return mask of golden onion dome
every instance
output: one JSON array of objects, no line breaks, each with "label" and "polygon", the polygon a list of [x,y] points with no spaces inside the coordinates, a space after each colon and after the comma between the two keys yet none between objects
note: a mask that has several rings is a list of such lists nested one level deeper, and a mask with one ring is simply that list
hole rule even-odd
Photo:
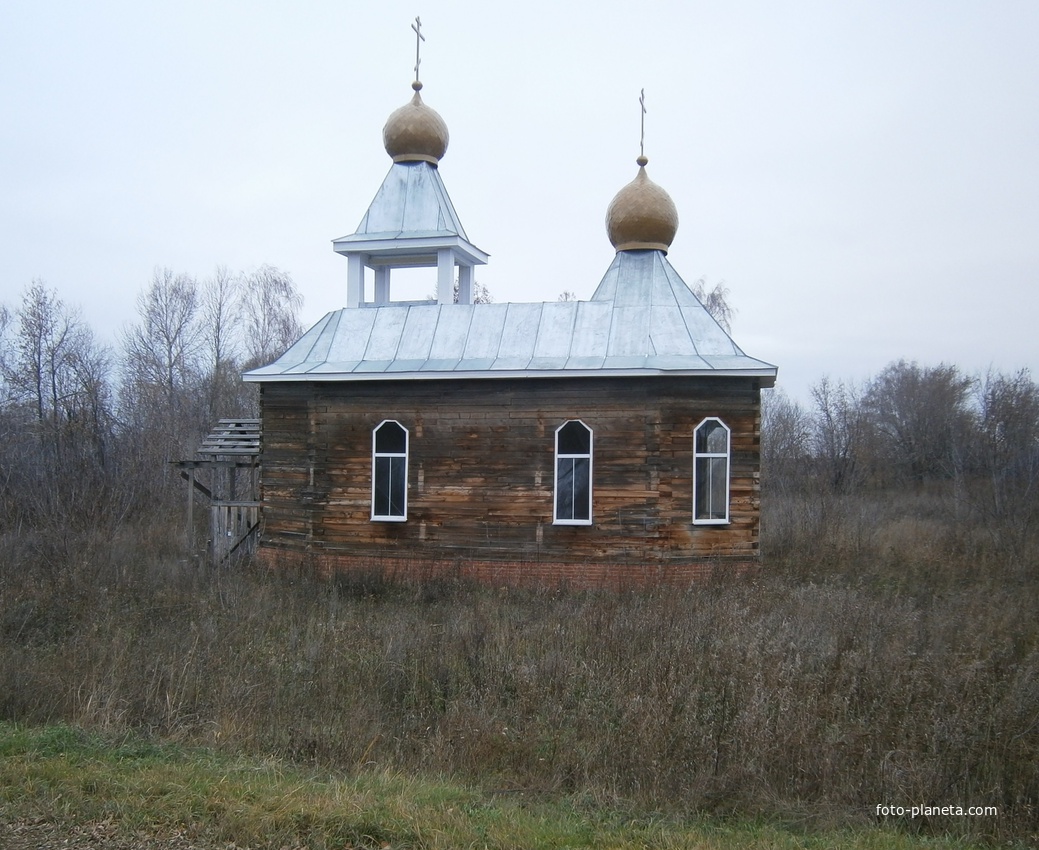
[{"label": "golden onion dome", "polygon": [[411,101],[393,112],[389,117],[383,129],[384,147],[394,162],[425,161],[436,165],[446,152],[449,136],[446,124],[436,111],[424,104],[419,93],[423,85],[417,79],[412,85],[415,93]]},{"label": "golden onion dome", "polygon": [[607,210],[606,223],[609,239],[617,251],[654,249],[666,252],[672,243],[678,227],[678,216],[676,206],[666,191],[648,178],[645,168],[648,161],[643,155],[636,159],[640,169],[634,180],[621,189],[612,200]]}]

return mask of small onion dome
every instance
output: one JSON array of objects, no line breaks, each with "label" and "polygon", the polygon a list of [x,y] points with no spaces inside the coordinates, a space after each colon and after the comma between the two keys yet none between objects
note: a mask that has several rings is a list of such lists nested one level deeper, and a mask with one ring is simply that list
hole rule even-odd
[{"label": "small onion dome", "polygon": [[422,87],[421,82],[417,81],[411,83],[415,93],[411,101],[395,111],[390,115],[383,129],[384,147],[394,162],[425,161],[436,165],[446,152],[449,136],[446,124],[436,111],[424,104],[419,93]]},{"label": "small onion dome", "polygon": [[608,236],[617,251],[654,249],[666,252],[672,243],[678,227],[678,216],[676,206],[666,191],[648,178],[644,166],[649,162],[643,155],[637,159],[639,170],[636,178],[617,193],[608,207],[606,221]]}]

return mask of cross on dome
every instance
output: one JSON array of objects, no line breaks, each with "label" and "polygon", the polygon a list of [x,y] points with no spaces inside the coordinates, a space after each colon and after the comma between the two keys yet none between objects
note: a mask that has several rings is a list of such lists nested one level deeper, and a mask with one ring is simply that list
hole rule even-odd
[{"label": "cross on dome", "polygon": [[415,22],[411,27],[416,35],[416,63],[414,68],[415,72],[415,82],[419,83],[419,70],[421,61],[420,56],[420,42],[425,41],[425,37],[421,32],[421,24],[420,17],[416,15]]},{"label": "cross on dome", "polygon": [[641,113],[640,154],[640,159],[645,159],[644,150],[645,120],[645,116],[647,111],[645,105],[645,91],[643,87],[641,91],[639,100],[641,109]]}]

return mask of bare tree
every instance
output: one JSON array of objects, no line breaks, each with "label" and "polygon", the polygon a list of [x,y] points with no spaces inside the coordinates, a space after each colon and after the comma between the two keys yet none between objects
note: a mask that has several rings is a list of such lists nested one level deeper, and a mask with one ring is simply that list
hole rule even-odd
[{"label": "bare tree", "polygon": [[[36,280],[26,291],[15,315],[16,321],[9,351],[2,361],[5,381],[14,398],[30,406],[37,421],[50,423],[52,428],[76,418],[86,405],[102,403],[104,391],[98,381],[107,361],[107,352],[96,343],[92,332],[82,321],[77,310],[71,309],[40,281]],[[4,310],[4,323],[9,321],[9,314]]]},{"label": "bare tree", "polygon": [[[156,270],[150,285],[138,298],[138,322],[124,333],[121,408],[124,421],[142,435],[142,449],[146,441],[158,455],[168,460],[194,449],[205,416],[199,397],[201,358],[205,342],[203,329],[199,320],[200,298],[198,285],[194,279],[184,274],[175,274],[169,269]],[[158,462],[153,456],[149,462]]]},{"label": "bare tree", "polygon": [[863,408],[879,439],[879,449],[892,465],[890,472],[905,480],[922,481],[926,479],[950,478],[962,468],[970,419],[968,404],[973,383],[972,379],[961,374],[955,366],[941,364],[935,367],[926,367],[900,360],[889,365],[868,384],[863,399]]},{"label": "bare tree", "polygon": [[96,520],[100,509],[97,495],[103,487],[108,456],[106,450],[111,430],[110,358],[107,349],[97,343],[90,328],[56,294],[37,279],[26,291],[11,327],[3,360],[4,380],[10,396],[3,416],[5,433],[0,460],[4,473],[0,486],[8,513],[40,526],[55,522],[67,527]]},{"label": "bare tree", "polygon": [[171,409],[176,406],[178,393],[193,384],[197,378],[200,356],[204,341],[202,329],[196,320],[199,310],[200,300],[197,282],[187,275],[174,273],[168,268],[155,271],[150,287],[138,297],[139,321],[124,334],[125,369],[132,383],[159,389]]},{"label": "bare tree", "polygon": [[8,394],[9,390],[7,382],[8,363],[10,355],[9,349],[10,343],[8,337],[11,321],[11,314],[6,305],[0,305],[0,382],[3,382],[0,386],[0,405],[6,405],[8,401]]},{"label": "bare tree", "polygon": [[48,387],[56,383],[57,375],[50,376],[59,366],[64,354],[63,350],[70,328],[70,318],[55,293],[44,286],[37,278],[24,293],[22,303],[16,314],[17,322],[12,348],[12,358],[8,366],[7,379],[17,398],[32,405],[37,420],[41,422],[50,418],[52,390]]},{"label": "bare tree", "polygon": [[200,320],[202,325],[204,373],[207,403],[207,417],[211,422],[223,415],[241,415],[241,384],[239,361],[243,342],[238,331],[239,323],[241,280],[227,271],[226,267],[218,267],[213,276],[207,279],[202,286],[200,301]]},{"label": "bare tree", "polygon": [[70,422],[82,436],[100,467],[105,467],[109,461],[108,449],[114,421],[111,376],[113,367],[111,350],[95,341],[93,330],[83,325],[78,334],[78,343],[75,348],[71,364],[75,379],[75,393],[69,398],[68,415]]},{"label": "bare tree", "polygon": [[809,413],[796,401],[791,399],[780,389],[772,389],[762,393],[761,456],[762,478],[773,491],[788,491],[804,484],[810,472],[812,421]]},{"label": "bare tree", "polygon": [[720,281],[710,290],[706,290],[706,279],[702,277],[691,286],[693,293],[703,305],[707,311],[727,333],[731,333],[732,321],[737,310],[729,303],[730,290],[724,280]]},{"label": "bare tree", "polygon": [[283,353],[303,333],[299,317],[303,300],[289,274],[269,265],[264,265],[242,279],[239,295],[239,302],[244,334],[243,346],[245,358],[244,368],[253,368],[271,362]]},{"label": "bare tree", "polygon": [[[486,304],[493,303],[494,299],[489,289],[478,281],[474,281],[472,289],[473,304]],[[454,290],[454,298],[456,304],[458,299],[458,283],[456,279]]]},{"label": "bare tree", "polygon": [[1028,534],[1039,528],[1039,388],[1026,369],[1012,375],[994,374],[990,372],[977,383],[976,397],[978,424],[971,464],[978,477],[967,492],[973,509],[982,512],[995,539],[1021,552]]},{"label": "bare tree", "polygon": [[212,276],[204,281],[199,301],[204,349],[211,369],[216,370],[219,365],[237,359],[239,341],[235,335],[234,330],[239,307],[240,279],[229,273],[226,267],[218,266]]},{"label": "bare tree", "polygon": [[845,492],[852,489],[860,483],[861,470],[859,464],[864,429],[859,401],[853,388],[843,382],[832,382],[828,375],[824,377],[810,389],[816,409],[812,436],[813,452],[825,471],[830,488],[837,492]]},{"label": "bare tree", "polygon": [[[472,286],[472,304],[486,304],[493,303],[494,299],[492,294],[488,288],[479,282],[474,280]],[[453,294],[452,303],[458,304],[460,295],[460,283],[458,278],[456,277],[453,284]],[[436,293],[431,293],[426,296],[426,300],[430,302],[437,302],[437,297]]]}]

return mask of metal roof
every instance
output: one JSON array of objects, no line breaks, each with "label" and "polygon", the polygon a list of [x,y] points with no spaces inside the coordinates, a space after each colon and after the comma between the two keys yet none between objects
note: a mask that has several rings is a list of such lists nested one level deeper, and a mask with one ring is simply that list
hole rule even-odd
[{"label": "metal roof", "polygon": [[705,309],[659,250],[619,251],[590,301],[457,305],[417,304],[339,309],[326,315],[274,363],[246,373],[244,379],[251,382],[452,379],[511,377],[634,376],[668,374],[760,377],[765,387],[774,384],[777,367],[746,355]]},{"label": "metal roof", "polygon": [[424,161],[394,163],[355,232],[334,240],[333,247],[339,253],[373,252],[368,264],[378,263],[380,257],[392,264],[397,257],[413,257],[422,252],[431,250],[431,262],[435,264],[436,248],[449,246],[459,250],[474,263],[485,264],[489,255],[470,243],[444,185],[437,166]]}]

